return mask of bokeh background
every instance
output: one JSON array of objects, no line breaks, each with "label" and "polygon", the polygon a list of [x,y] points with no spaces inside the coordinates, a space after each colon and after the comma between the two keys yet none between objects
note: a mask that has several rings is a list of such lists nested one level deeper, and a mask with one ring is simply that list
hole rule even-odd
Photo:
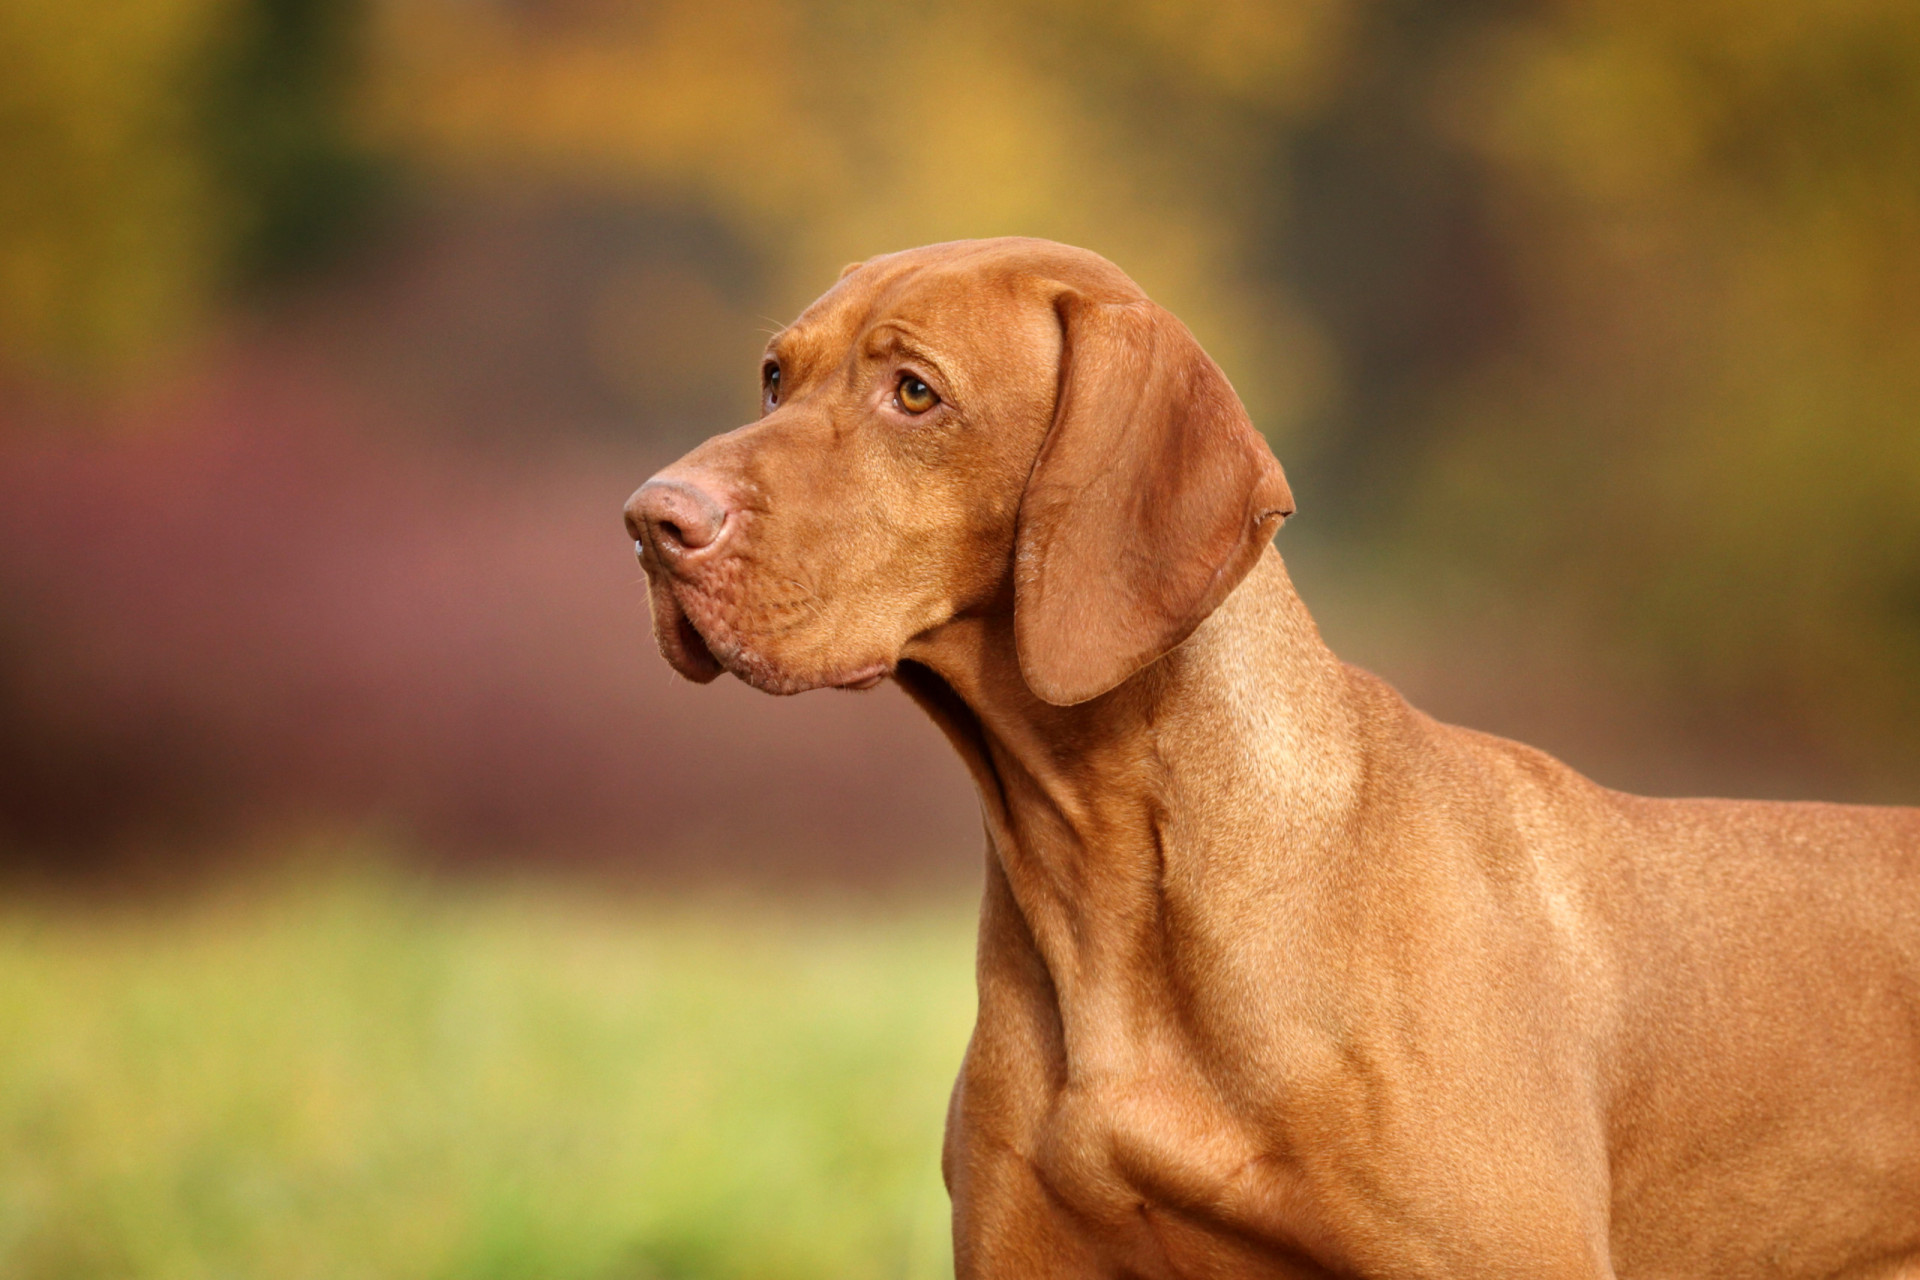
[{"label": "bokeh background", "polygon": [[1186,319],[1227,370],[1286,465],[1302,507],[1280,545],[1331,643],[1442,716],[1535,741],[1607,783],[1637,790],[1920,802],[1920,12],[1905,0],[1104,0],[890,4],[837,0],[0,0],[0,1191],[0,1272],[16,1276],[935,1276],[946,1265],[935,1157],[941,1097],[969,1016],[966,908],[980,843],[962,770],[896,691],[770,700],[731,683],[691,689],[654,657],[619,503],[658,464],[754,412],[759,345],[852,259],[938,239],[1022,232],[1095,247]]}]

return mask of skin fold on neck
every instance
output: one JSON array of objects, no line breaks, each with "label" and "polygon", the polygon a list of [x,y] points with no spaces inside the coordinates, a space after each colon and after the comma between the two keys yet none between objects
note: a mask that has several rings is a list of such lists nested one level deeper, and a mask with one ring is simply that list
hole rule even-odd
[{"label": "skin fold on neck", "polygon": [[1274,549],[1268,548],[1241,586],[1182,644],[1108,694],[1074,707],[1055,707],[1035,698],[1021,678],[1010,618],[1003,614],[959,618],[909,648],[900,681],[952,739],[979,788],[992,862],[1054,989],[1066,1027],[1080,1014],[1146,1017],[1148,1010],[1107,1007],[1156,994],[1137,991],[1139,974],[1167,971],[1141,962],[1147,952],[1173,946],[1202,951],[1233,940],[1199,936],[1200,915],[1185,903],[1272,901],[1282,885],[1297,899],[1298,878],[1324,875],[1316,859],[1352,821],[1366,773],[1353,729],[1357,716],[1348,671],[1326,648]]}]

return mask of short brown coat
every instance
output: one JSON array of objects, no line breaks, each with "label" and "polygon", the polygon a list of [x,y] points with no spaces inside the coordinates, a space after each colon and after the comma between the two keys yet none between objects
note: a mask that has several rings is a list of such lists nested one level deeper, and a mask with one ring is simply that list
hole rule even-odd
[{"label": "short brown coat", "polygon": [[[705,444],[643,488],[630,506],[665,656],[695,680],[727,670],[774,693],[894,678],[947,732],[978,784],[988,837],[977,1024],[953,1097],[944,1162],[962,1277],[1920,1277],[1920,810],[1650,799],[1605,790],[1534,749],[1433,721],[1326,649],[1267,538],[1293,507],[1284,479],[1221,375],[1185,330],[1103,258],[1048,242],[1016,239],[933,246],[859,264],[772,343],[782,394],[760,421]],[[696,491],[720,513],[699,548],[675,541],[664,511]],[[942,404],[916,417],[888,398],[902,373],[927,379]]]}]

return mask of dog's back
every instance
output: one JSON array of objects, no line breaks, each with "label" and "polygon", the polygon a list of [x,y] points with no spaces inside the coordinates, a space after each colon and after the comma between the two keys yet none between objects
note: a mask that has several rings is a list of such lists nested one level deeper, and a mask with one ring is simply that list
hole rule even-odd
[{"label": "dog's back", "polygon": [[1472,731],[1434,726],[1485,769],[1531,857],[1547,864],[1545,915],[1560,917],[1569,947],[1589,953],[1573,967],[1597,993],[1596,1068],[1611,1152],[1614,1264],[1620,1275],[1725,1275],[1728,1258],[1761,1259],[1770,1274],[1845,1274],[1863,1257],[1896,1258],[1920,1250],[1920,809],[1812,803],[1647,798],[1606,790],[1536,750]]},{"label": "dog's back", "polygon": [[1686,1271],[1692,1262],[1744,1252],[1792,1273],[1828,1274],[1877,1247],[1889,1257],[1920,1248],[1920,811],[1823,804],[1622,799],[1623,819],[1640,837],[1619,849],[1618,891],[1635,897],[1638,913],[1622,921],[1618,943],[1634,960],[1620,1010],[1621,1086],[1613,1102],[1616,1264],[1626,1273],[1642,1255]]}]

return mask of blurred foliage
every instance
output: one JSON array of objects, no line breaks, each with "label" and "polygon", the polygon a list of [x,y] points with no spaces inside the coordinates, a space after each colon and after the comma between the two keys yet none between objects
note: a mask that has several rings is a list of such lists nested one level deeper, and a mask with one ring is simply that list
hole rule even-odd
[{"label": "blurred foliage", "polygon": [[112,385],[148,366],[156,353],[193,335],[231,286],[283,273],[322,252],[364,207],[375,170],[348,137],[357,8],[337,0],[111,0],[79,5],[50,0],[0,0],[0,165],[10,177],[0,187],[0,370],[15,376]]},{"label": "blurred foliage", "polygon": [[944,1101],[972,1017],[971,914],[958,905],[714,902],[665,905],[510,885],[428,893],[365,875],[260,886],[168,911],[12,902],[0,922],[0,1188],[0,1272],[17,1280],[167,1277],[626,1280],[910,1280],[950,1274],[946,1201],[936,1165]]},{"label": "blurred foliage", "polygon": [[0,197],[0,355],[31,372],[69,372],[133,360],[200,310],[203,278],[217,252],[217,200],[200,146],[188,71],[223,15],[221,0],[106,0],[95,6],[7,0],[0,4],[0,165],[7,173]]},{"label": "blurred foliage", "polygon": [[227,0],[234,5],[212,45],[201,123],[214,170],[230,207],[230,266],[240,283],[259,287],[318,263],[361,228],[387,176],[374,156],[352,138],[348,124],[364,50],[361,0]]},{"label": "blurred foliage", "polygon": [[1462,54],[1439,103],[1448,129],[1485,164],[1516,317],[1506,339],[1479,361],[1435,380],[1421,450],[1402,480],[1418,507],[1408,539],[1545,609],[1561,610],[1723,733],[1777,732],[1911,800],[1920,751],[1920,9],[1899,0],[1773,0],[1765,5],[1566,4],[1492,29]]},{"label": "blurred foliage", "polygon": [[1340,0],[1244,0],[1220,5],[1062,0],[903,6],[867,0],[610,3],[576,0],[481,6],[449,0],[389,0],[381,8],[368,122],[384,146],[440,174],[537,176],[552,184],[617,184],[699,203],[776,267],[765,308],[790,316],[851,260],[919,243],[1017,232],[1082,243],[1114,257],[1185,318],[1235,371],[1243,392],[1281,430],[1317,388],[1318,346],[1285,295],[1246,275],[1248,213],[1274,194],[1250,178],[1268,136],[1315,98],[1343,26]]}]

